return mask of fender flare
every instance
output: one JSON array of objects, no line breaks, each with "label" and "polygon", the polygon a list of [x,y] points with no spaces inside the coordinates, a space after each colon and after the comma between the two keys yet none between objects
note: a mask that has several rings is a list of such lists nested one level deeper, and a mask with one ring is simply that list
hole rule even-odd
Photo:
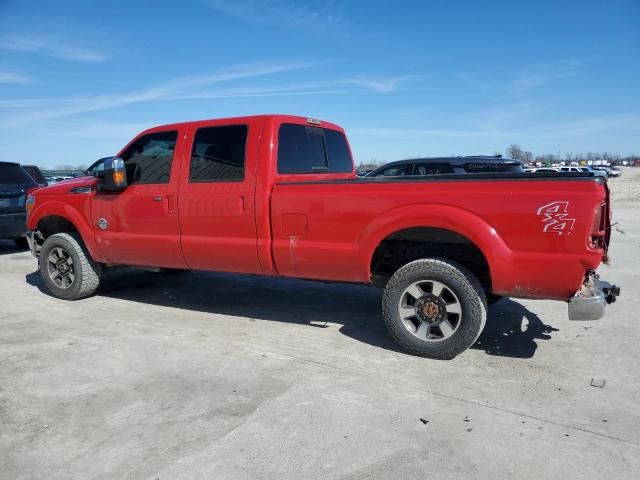
[{"label": "fender flare", "polygon": [[393,233],[412,228],[437,228],[454,232],[466,238],[476,246],[486,258],[489,267],[493,290],[497,292],[504,291],[506,286],[504,279],[507,271],[511,268],[513,255],[512,251],[494,228],[479,216],[467,210],[450,205],[434,203],[420,204],[404,206],[385,211],[368,224],[361,234],[358,241],[358,249],[360,253],[359,264],[362,272],[366,272],[366,277],[370,278],[371,273],[370,266],[375,251],[382,241]]},{"label": "fender flare", "polygon": [[39,222],[47,217],[54,216],[61,217],[72,223],[80,235],[92,258],[97,262],[104,262],[104,259],[96,243],[93,228],[86,220],[85,216],[70,204],[65,202],[48,197],[45,202],[40,203],[40,206],[36,201],[36,206],[29,216],[28,225],[28,230],[35,230]]}]

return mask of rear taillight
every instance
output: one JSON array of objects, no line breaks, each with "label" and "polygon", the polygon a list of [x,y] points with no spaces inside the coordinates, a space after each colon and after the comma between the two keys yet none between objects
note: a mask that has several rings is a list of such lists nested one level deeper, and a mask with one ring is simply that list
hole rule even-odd
[{"label": "rear taillight", "polygon": [[606,233],[606,213],[607,203],[602,203],[595,208],[594,216],[591,233],[591,240],[593,248],[601,249],[606,251],[606,243],[605,239]]}]

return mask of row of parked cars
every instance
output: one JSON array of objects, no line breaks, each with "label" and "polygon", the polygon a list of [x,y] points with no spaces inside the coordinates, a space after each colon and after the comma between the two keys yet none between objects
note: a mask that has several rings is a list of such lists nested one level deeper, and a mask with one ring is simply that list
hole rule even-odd
[{"label": "row of parked cars", "polygon": [[577,173],[591,172],[601,176],[614,177],[620,176],[621,172],[613,167],[603,166],[572,166],[523,168],[522,163],[517,160],[503,158],[499,156],[478,156],[419,158],[397,161],[386,164],[374,170],[364,171],[359,171],[358,175],[362,177],[392,177],[438,175],[443,174],[501,173],[564,173],[568,172]]},{"label": "row of parked cars", "polygon": [[559,167],[541,167],[527,168],[523,171],[530,173],[574,172],[574,173],[587,172],[592,172],[609,178],[614,177],[619,177],[622,173],[621,171],[613,167],[603,166],[563,166]]}]

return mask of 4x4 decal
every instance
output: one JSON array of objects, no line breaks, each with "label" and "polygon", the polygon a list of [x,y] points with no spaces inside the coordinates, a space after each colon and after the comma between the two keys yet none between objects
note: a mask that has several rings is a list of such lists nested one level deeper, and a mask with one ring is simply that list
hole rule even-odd
[{"label": "4x4 decal", "polygon": [[542,217],[542,222],[544,225],[543,232],[550,233],[555,233],[559,235],[570,235],[575,225],[575,218],[570,218],[568,210],[569,206],[569,201],[555,201],[540,207],[537,211],[537,215]]}]

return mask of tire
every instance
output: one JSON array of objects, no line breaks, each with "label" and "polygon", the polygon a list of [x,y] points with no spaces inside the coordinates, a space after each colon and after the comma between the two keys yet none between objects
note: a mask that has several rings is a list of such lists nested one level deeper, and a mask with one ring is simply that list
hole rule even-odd
[{"label": "tire", "polygon": [[500,295],[496,295],[491,293],[486,293],[487,303],[488,305],[492,305],[498,302],[504,298],[504,297]]},{"label": "tire", "polygon": [[29,248],[29,245],[26,237],[18,237],[13,239],[15,244],[17,248],[21,249],[25,249]]},{"label": "tire", "polygon": [[75,233],[60,233],[49,236],[43,244],[40,253],[40,269],[43,280],[52,295],[58,298],[69,300],[81,299],[94,293],[99,285],[103,266],[93,261],[87,251],[80,236]]},{"label": "tire", "polygon": [[479,282],[471,272],[457,263],[444,259],[429,258],[414,261],[397,270],[385,287],[382,304],[384,321],[390,334],[403,349],[413,354],[430,358],[446,360],[452,359],[472,346],[480,335],[486,323],[487,311],[487,302],[484,290]]}]

